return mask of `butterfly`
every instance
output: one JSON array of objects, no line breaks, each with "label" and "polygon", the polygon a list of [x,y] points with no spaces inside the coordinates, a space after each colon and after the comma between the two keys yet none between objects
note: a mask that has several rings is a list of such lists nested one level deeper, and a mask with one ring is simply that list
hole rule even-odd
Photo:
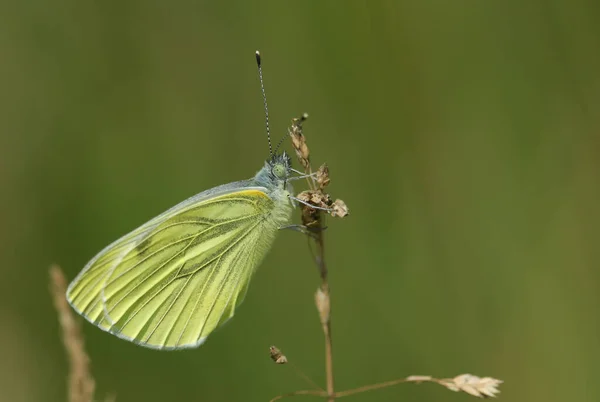
[{"label": "butterfly", "polygon": [[[251,277],[270,248],[279,229],[287,224],[291,218],[293,192],[290,183],[292,170],[290,157],[286,153],[278,154],[272,152],[266,111],[270,156],[253,178],[219,186],[200,193],[178,204],[107,246],[91,259],[67,289],[67,299],[73,308],[90,322],[102,329],[119,337],[149,348],[170,350],[199,347],[212,332],[232,317],[245,296]],[[257,51],[256,56],[265,108],[267,112],[260,56]]]}]

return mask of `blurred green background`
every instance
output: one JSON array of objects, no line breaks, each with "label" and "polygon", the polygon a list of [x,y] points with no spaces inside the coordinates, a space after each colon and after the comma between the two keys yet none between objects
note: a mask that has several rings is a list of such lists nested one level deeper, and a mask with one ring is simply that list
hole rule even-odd
[{"label": "blurred green background", "polygon": [[[309,112],[305,131],[315,164],[329,163],[332,177],[331,194],[345,200],[353,213],[347,220],[330,220],[326,241],[332,287],[335,372],[338,390],[414,374],[443,377],[466,373],[503,378],[502,401],[599,401],[600,212],[600,4],[596,1],[320,1],[256,2],[33,0],[0,2],[0,397],[2,401],[65,401],[67,364],[55,312],[48,296],[48,265],[56,261],[72,279],[94,254],[116,238],[187,197],[212,186],[253,176],[267,156],[262,107],[254,58],[254,49],[261,49],[274,138],[284,134],[291,118]],[[307,387],[289,366],[276,366],[268,359],[268,346],[275,344],[314,381],[324,384],[323,338],[312,299],[319,280],[305,241],[297,232],[283,231],[255,278],[239,314],[199,349],[180,352],[155,352],[124,342],[85,323],[83,327],[100,398],[114,392],[118,401],[267,401],[277,394]],[[432,385],[404,385],[347,399],[355,401],[466,401],[474,398]]]}]

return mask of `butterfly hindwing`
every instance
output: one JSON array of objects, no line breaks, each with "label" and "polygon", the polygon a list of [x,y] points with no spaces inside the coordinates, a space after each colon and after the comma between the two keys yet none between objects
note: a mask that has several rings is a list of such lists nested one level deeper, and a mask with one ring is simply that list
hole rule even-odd
[{"label": "butterfly hindwing", "polygon": [[264,188],[253,187],[187,200],[118,240],[100,252],[86,267],[69,288],[67,296],[74,308],[96,325],[116,335],[147,347],[172,349],[199,346],[211,332],[234,314],[235,308],[242,300],[252,274],[273,240],[278,227],[270,217],[275,205]]}]

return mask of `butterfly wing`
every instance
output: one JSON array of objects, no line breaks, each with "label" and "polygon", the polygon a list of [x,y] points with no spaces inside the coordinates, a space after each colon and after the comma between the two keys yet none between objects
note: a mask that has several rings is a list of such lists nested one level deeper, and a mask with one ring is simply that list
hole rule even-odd
[{"label": "butterfly wing", "polygon": [[72,306],[89,321],[117,336],[147,347],[162,349],[178,349],[200,346],[210,333],[233,315],[236,307],[242,301],[251,276],[271,245],[280,223],[271,217],[280,215],[276,209],[280,204],[273,201],[263,187],[246,187],[201,194],[178,205],[108,246],[93,258],[68,288],[67,297]]}]

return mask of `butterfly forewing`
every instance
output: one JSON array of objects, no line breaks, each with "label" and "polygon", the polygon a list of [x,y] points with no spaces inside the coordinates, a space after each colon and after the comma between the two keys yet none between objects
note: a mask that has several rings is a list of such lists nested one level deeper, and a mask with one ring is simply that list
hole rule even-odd
[{"label": "butterfly forewing", "polygon": [[277,224],[269,218],[275,205],[263,188],[253,188],[240,190],[194,202],[182,203],[115,242],[98,254],[69,288],[68,297],[72,305],[90,321],[114,334],[145,346],[159,348],[176,348],[193,347],[202,343],[208,334],[233,315],[235,308],[242,300],[252,273],[266,252],[277,230]]}]

